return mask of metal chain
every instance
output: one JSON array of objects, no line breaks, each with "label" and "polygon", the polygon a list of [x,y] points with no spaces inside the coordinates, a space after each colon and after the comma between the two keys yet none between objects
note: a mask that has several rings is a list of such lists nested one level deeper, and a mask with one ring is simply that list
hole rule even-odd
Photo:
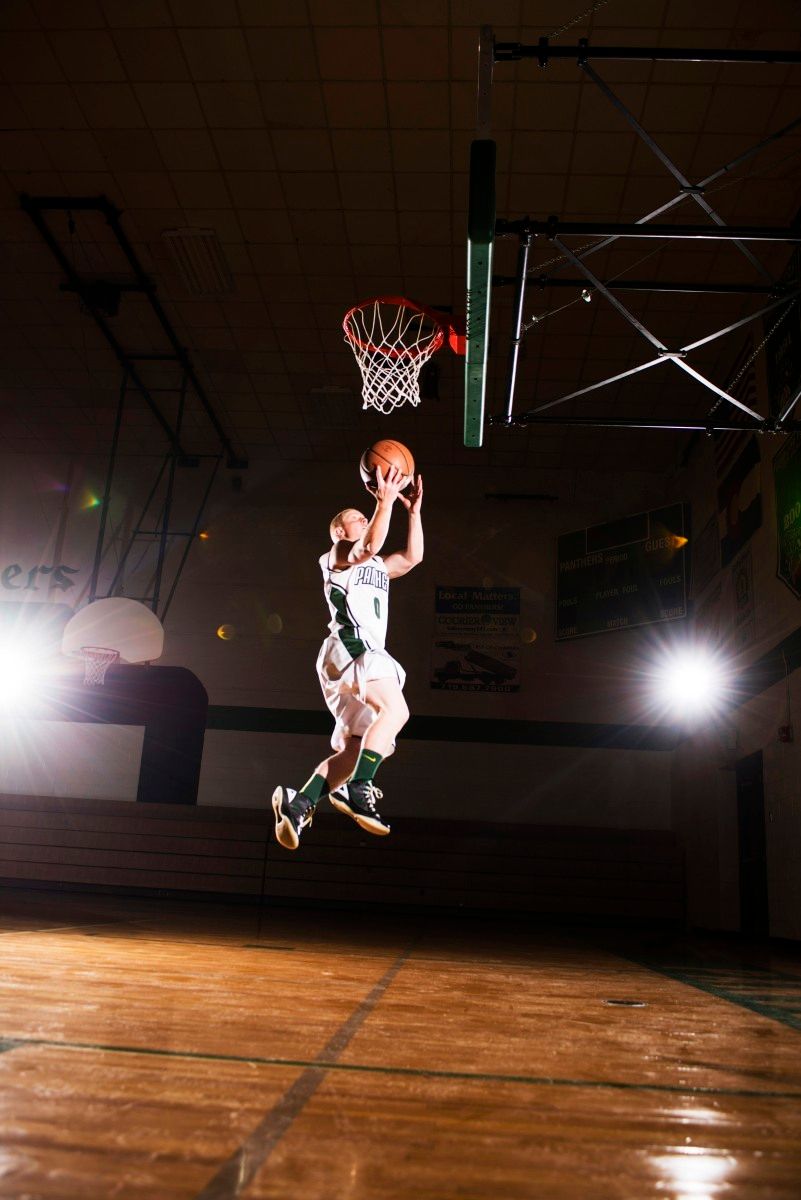
[{"label": "metal chain", "polygon": [[[763,349],[770,338],[789,313],[794,305],[789,301],[786,307],[759,344],[754,350],[726,389],[727,393],[731,394],[739,381]],[[710,416],[722,406],[722,398],[717,400],[710,411]]]},{"label": "metal chain", "polygon": [[554,31],[549,36],[550,39],[556,38],[568,29],[592,15],[599,9],[609,3],[611,0],[598,0],[587,10],[576,16],[565,24]]}]

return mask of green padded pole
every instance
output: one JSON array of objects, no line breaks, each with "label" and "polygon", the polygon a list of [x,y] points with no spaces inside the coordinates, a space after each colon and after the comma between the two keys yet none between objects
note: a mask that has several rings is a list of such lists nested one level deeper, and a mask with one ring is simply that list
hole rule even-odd
[{"label": "green padded pole", "polygon": [[490,313],[492,262],[496,214],[495,185],[496,143],[490,139],[477,139],[471,143],[468,226],[466,330],[464,437],[465,447],[477,448],[483,445],[483,437]]}]

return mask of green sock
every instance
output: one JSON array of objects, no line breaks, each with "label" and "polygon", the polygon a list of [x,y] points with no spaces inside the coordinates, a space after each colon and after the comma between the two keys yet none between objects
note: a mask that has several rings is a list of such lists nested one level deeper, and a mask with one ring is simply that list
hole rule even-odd
[{"label": "green sock", "polygon": [[318,774],[314,774],[302,787],[298,792],[315,804],[316,804],[324,793],[328,793],[328,781],[322,776]]},{"label": "green sock", "polygon": [[374,776],[378,768],[383,760],[383,756],[372,750],[362,750],[357,761],[356,767],[353,775],[351,781],[364,780],[371,780]]}]

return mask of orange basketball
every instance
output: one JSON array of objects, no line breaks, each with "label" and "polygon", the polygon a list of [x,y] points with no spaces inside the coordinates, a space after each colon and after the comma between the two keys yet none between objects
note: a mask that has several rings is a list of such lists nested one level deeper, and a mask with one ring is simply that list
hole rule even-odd
[{"label": "orange basketball", "polygon": [[362,480],[368,488],[374,483],[376,468],[380,469],[382,476],[386,476],[389,467],[394,466],[404,475],[411,476],[415,473],[415,463],[411,451],[400,442],[388,439],[383,439],[378,441],[364,451],[361,457],[359,467]]}]

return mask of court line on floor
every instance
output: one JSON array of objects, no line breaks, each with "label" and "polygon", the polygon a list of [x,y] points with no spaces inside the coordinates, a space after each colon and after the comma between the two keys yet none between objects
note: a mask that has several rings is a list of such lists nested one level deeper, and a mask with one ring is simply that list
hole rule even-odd
[{"label": "court line on floor", "polygon": [[124,919],[119,921],[111,920],[95,922],[69,923],[70,924],[36,927],[27,927],[19,929],[0,929],[0,936],[20,936],[36,934],[62,932],[72,930],[92,929],[111,926],[115,928],[124,923]]},{"label": "court line on floor", "polygon": [[221,1165],[208,1183],[197,1195],[195,1200],[232,1200],[245,1190],[290,1126],[305,1107],[326,1077],[329,1062],[336,1062],[408,960],[413,948],[412,942],[395,960],[349,1017],[333,1035],[315,1058],[302,1068],[302,1072],[237,1150]]},{"label": "court line on floor", "polygon": [[[695,968],[685,969],[665,966],[646,959],[635,959],[629,954],[618,956],[624,958],[655,973],[701,991],[754,1013],[775,1021],[797,1032],[801,1030],[801,1016],[791,1008],[785,1007],[745,996],[736,991],[699,977],[699,972],[709,971],[724,975],[732,973],[722,968]],[[754,981],[758,985],[764,987],[768,980]],[[786,984],[788,980],[781,980],[779,984]],[[801,990],[795,998],[801,998]]]},{"label": "court line on floor", "polygon": [[45,1039],[0,1038],[0,1053],[28,1047],[108,1053],[255,1065],[306,1069],[319,1068],[333,1072],[357,1074],[361,1073],[424,1079],[507,1084],[654,1092],[658,1093],[715,1095],[748,1098],[801,1099],[801,1090],[783,1091],[682,1084],[667,1084],[606,1080],[592,1080],[485,1072],[467,1072],[440,1069],[395,1067],[360,1063],[344,1063],[334,1060],[316,1059],[312,1060],[208,1053],[61,1041]]}]

